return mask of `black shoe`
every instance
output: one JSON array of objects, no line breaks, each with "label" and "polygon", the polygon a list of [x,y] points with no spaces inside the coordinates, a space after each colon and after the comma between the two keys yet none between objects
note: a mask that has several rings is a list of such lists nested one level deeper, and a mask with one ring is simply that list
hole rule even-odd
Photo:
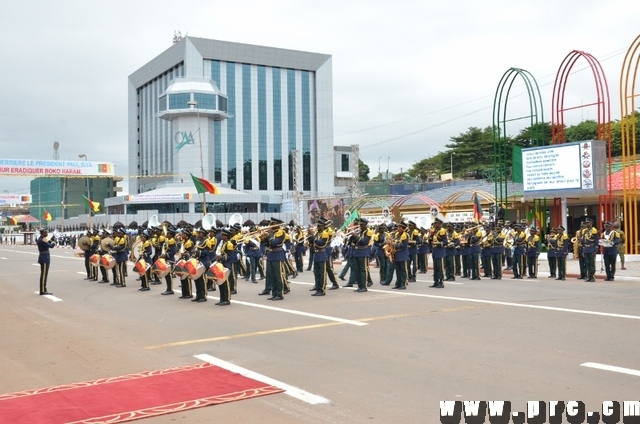
[{"label": "black shoe", "polygon": [[436,288],[444,288],[444,285],[442,284],[440,284],[435,287]]},{"label": "black shoe", "polygon": [[213,285],[211,289],[211,290],[208,291],[216,291],[217,289],[216,290],[216,285]]},{"label": "black shoe", "polygon": [[353,291],[355,292],[359,292],[357,293],[366,292],[369,291],[365,288],[359,288],[356,290]]},{"label": "black shoe", "polygon": [[160,282],[153,281],[149,284],[154,285],[159,285],[162,283]]},{"label": "black shoe", "polygon": [[291,290],[289,289],[285,289],[284,288],[283,293],[286,294],[290,293]]},{"label": "black shoe", "polygon": [[217,304],[219,306],[226,306],[230,305],[230,301],[222,301]]},{"label": "black shoe", "polygon": [[373,283],[372,282],[368,282],[367,285],[367,287],[369,287],[373,286]]},{"label": "black shoe", "polygon": [[427,287],[431,288],[436,288],[439,286],[437,285],[439,284],[435,283],[429,286]]},{"label": "black shoe", "polygon": [[109,280],[102,280],[97,282],[100,284],[109,283],[110,283]]},{"label": "black shoe", "polygon": [[257,284],[258,283],[257,280],[252,280],[252,283]]},{"label": "black shoe", "polygon": [[597,281],[593,278],[589,278],[591,279],[587,279],[586,282],[593,282]]},{"label": "black shoe", "polygon": [[479,277],[474,277],[476,278],[471,278],[471,280],[481,280],[481,278]]},{"label": "black shoe", "polygon": [[333,286],[328,289],[331,290],[335,290],[340,288],[340,286],[338,285],[331,285]]},{"label": "black shoe", "polygon": [[512,278],[516,279],[523,279],[523,277],[521,276],[517,276]]},{"label": "black shoe", "polygon": [[201,298],[197,297],[196,298],[191,300],[192,302],[196,302],[200,300],[199,299]]},{"label": "black shoe", "polygon": [[184,295],[179,297],[181,299],[191,299],[194,297],[191,295]]},{"label": "black shoe", "polygon": [[406,286],[401,286],[396,288],[399,290],[406,290]]},{"label": "black shoe", "polygon": [[231,291],[230,293],[234,295],[237,294],[237,291],[235,290]]},{"label": "black shoe", "polygon": [[314,287],[313,286],[310,290],[309,288],[309,291],[316,291],[318,290]]},{"label": "black shoe", "polygon": [[556,278],[556,274],[552,274],[547,277],[549,278]]},{"label": "black shoe", "polygon": [[207,285],[207,290],[210,291],[214,291],[214,289],[213,285]]},{"label": "black shoe", "polygon": [[205,298],[201,298],[196,301],[199,303],[205,302],[208,300]]},{"label": "black shoe", "polygon": [[342,287],[354,287],[353,284],[345,284],[347,285],[343,285]]},{"label": "black shoe", "polygon": [[126,287],[125,285],[121,284],[117,283],[119,284],[115,284],[115,287],[120,288]]},{"label": "black shoe", "polygon": [[38,294],[43,295],[53,295],[53,293],[51,292],[43,291],[45,292],[41,292]]},{"label": "black shoe", "polygon": [[270,300],[277,301],[282,300],[285,298],[282,296],[276,296],[269,299]]},{"label": "black shoe", "polygon": [[85,280],[92,280],[94,279],[90,277],[86,277],[86,278],[83,279]]},{"label": "black shoe", "polygon": [[258,293],[258,295],[269,295],[270,293],[270,291],[266,290],[261,291],[263,292]]},{"label": "black shoe", "polygon": [[150,291],[150,288],[146,287],[141,287],[141,288],[137,290],[141,291]]},{"label": "black shoe", "polygon": [[344,276],[340,275],[339,274],[338,278],[343,281],[345,281],[345,280]]},{"label": "black shoe", "polygon": [[312,294],[312,296],[325,296],[325,293],[321,291],[317,291],[316,293]]},{"label": "black shoe", "polygon": [[162,293],[160,294],[162,295],[172,295],[175,293],[172,291],[166,291]]}]

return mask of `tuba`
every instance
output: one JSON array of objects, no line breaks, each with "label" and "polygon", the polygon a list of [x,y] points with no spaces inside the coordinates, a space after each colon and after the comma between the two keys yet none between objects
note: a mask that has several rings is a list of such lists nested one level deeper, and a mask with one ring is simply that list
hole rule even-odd
[{"label": "tuba", "polygon": [[151,216],[148,221],[148,224],[147,228],[156,227],[160,227],[161,225],[161,224],[158,219],[158,216],[154,214],[154,215]]},{"label": "tuba", "polygon": [[229,227],[234,226],[232,225],[238,224],[242,225],[243,221],[242,215],[238,213],[233,213],[229,219],[229,224],[228,222]]}]

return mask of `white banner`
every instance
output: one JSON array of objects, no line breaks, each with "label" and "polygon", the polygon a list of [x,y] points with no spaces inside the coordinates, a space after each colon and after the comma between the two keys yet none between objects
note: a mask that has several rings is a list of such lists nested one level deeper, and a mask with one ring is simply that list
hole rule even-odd
[{"label": "white banner", "polygon": [[193,199],[197,199],[196,194],[191,194],[189,193],[185,194],[181,193],[160,193],[158,194],[142,194],[128,195],[124,196],[125,202],[134,203],[143,203],[166,202],[179,202],[188,201]]},{"label": "white banner", "polygon": [[25,194],[21,195],[17,194],[0,194],[0,205],[5,205],[26,204],[31,203],[32,199],[30,194]]},{"label": "white banner", "polygon": [[0,176],[57,176],[61,177],[84,176],[99,176],[108,177],[114,175],[114,163],[106,162],[72,161],[50,160],[14,159],[4,159],[0,158]]}]

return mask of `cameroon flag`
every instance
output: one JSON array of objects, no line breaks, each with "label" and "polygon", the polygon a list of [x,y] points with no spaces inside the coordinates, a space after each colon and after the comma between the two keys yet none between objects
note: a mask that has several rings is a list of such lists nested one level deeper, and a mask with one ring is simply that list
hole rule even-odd
[{"label": "cameroon flag", "polygon": [[217,187],[208,181],[204,179],[195,177],[191,174],[192,179],[198,193],[203,193],[207,192],[213,194],[219,194]]},{"label": "cameroon flag", "polygon": [[94,212],[98,212],[100,208],[100,203],[91,200],[85,196],[84,195],[82,196],[86,203],[89,209]]},{"label": "cameroon flag", "polygon": [[45,209],[44,208],[43,219],[46,221],[51,221],[53,219],[51,214]]}]

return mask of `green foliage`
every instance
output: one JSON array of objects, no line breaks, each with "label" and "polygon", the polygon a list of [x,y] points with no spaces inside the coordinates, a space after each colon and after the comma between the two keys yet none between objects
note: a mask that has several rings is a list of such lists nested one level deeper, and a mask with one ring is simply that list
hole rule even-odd
[{"label": "green foliage", "polygon": [[369,179],[370,167],[361,160],[359,160],[358,167],[359,177],[359,181],[362,182],[369,181]]}]

